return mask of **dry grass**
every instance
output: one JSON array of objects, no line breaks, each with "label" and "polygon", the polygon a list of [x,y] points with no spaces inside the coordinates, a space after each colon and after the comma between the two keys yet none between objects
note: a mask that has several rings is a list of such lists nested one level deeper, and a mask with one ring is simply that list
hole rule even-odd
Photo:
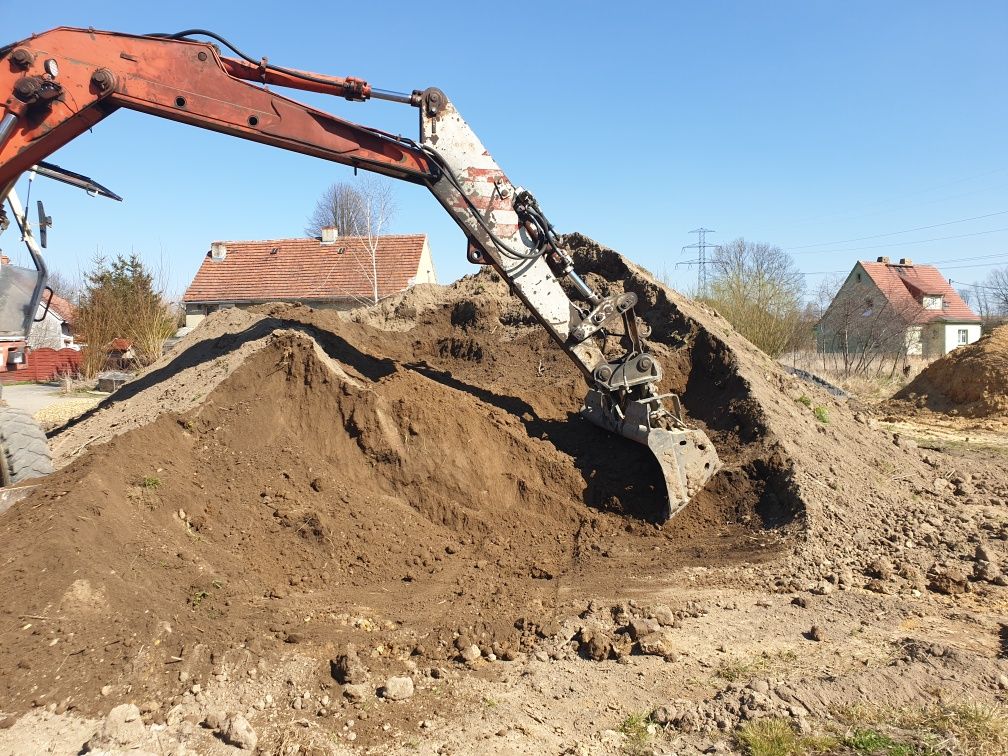
[{"label": "dry grass", "polygon": [[649,715],[644,713],[630,714],[620,725],[619,730],[624,736],[622,751],[628,756],[640,756],[651,751],[650,746],[656,727],[651,721]]},{"label": "dry grass", "polygon": [[920,708],[884,709],[859,706],[838,713],[838,720],[850,727],[842,742],[856,753],[876,753],[888,756],[1002,756],[1008,752],[1008,710],[998,705],[989,706],[969,702],[956,704],[936,704]]},{"label": "dry grass", "polygon": [[780,363],[789,367],[795,367],[809,372],[844,390],[859,399],[870,402],[879,402],[887,399],[913,379],[930,361],[915,357],[909,358],[910,371],[906,374],[899,369],[891,377],[887,370],[880,375],[872,374],[845,375],[842,370],[835,369],[829,364],[824,368],[821,355],[814,352],[787,353],[780,359]]},{"label": "dry grass", "polygon": [[748,659],[733,659],[721,664],[716,673],[716,677],[731,682],[750,680],[759,675],[773,670],[792,665],[797,659],[797,654],[789,650],[774,653],[762,652],[758,655]]},{"label": "dry grass", "polygon": [[736,740],[748,756],[803,756],[814,754],[826,754],[835,751],[842,744],[836,738],[829,736],[809,736],[798,734],[788,719],[778,718],[765,718],[748,722],[736,731]]}]

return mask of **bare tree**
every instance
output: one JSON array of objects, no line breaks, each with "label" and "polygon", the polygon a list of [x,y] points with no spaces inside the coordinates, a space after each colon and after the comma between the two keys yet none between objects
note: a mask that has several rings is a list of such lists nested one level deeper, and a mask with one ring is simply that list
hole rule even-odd
[{"label": "bare tree", "polygon": [[712,273],[704,297],[744,336],[770,356],[778,357],[793,343],[803,321],[802,297],[804,290],[804,278],[791,257],[780,248],[765,244],[748,242],[740,238],[728,244],[718,247],[709,263]]},{"label": "bare tree", "polygon": [[380,296],[378,258],[378,250],[381,234],[396,213],[396,207],[389,180],[375,177],[366,177],[355,190],[360,198],[359,211],[351,227],[353,235],[359,237],[363,246],[364,260],[359,254],[353,257],[370,283],[372,290],[372,303],[378,303]]},{"label": "bare tree", "polygon": [[984,285],[990,296],[992,309],[994,310],[993,314],[1004,316],[1008,315],[1008,267],[992,270],[985,281]]},{"label": "bare tree", "polygon": [[887,370],[890,377],[894,376],[900,365],[906,366],[909,353],[920,342],[919,321],[924,307],[901,288],[893,291],[879,291],[873,284],[863,281],[859,284],[853,281],[846,282],[833,279],[822,282],[817,297],[823,313],[817,326],[818,346],[822,356],[824,370],[832,369],[841,372],[846,377],[853,375],[883,375]]},{"label": "bare tree", "polygon": [[58,270],[50,269],[48,273],[47,285],[51,288],[55,295],[59,296],[71,303],[76,305],[80,291],[80,282]]},{"label": "bare tree", "polygon": [[335,227],[340,235],[352,235],[356,233],[354,229],[360,226],[366,200],[359,189],[344,182],[338,182],[329,186],[318,200],[315,208],[308,220],[305,229],[306,235],[316,237],[321,236],[323,227]]},{"label": "bare tree", "polygon": [[340,236],[358,237],[360,246],[352,245],[345,251],[371,286],[371,293],[366,299],[352,291],[348,294],[363,305],[377,303],[380,298],[380,274],[378,262],[378,249],[382,232],[397,212],[390,181],[376,176],[366,176],[355,181],[353,185],[345,183],[337,183],[330,186],[319,200],[305,230],[309,235],[320,236],[324,227],[335,227]]}]

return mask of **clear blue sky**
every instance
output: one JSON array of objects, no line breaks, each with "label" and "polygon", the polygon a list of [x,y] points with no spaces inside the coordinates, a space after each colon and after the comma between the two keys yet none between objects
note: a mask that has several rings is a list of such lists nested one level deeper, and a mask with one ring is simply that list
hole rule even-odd
[{"label": "clear blue sky", "polygon": [[[435,84],[447,92],[514,182],[533,190],[558,230],[581,230],[658,272],[666,267],[679,287],[689,289],[696,273],[677,264],[695,226],[715,228],[714,243],[741,236],[790,249],[805,272],[848,270],[856,259],[886,254],[936,262],[954,279],[974,282],[1008,257],[1008,2],[861,2],[527,3],[401,3],[261,2],[85,3],[60,0],[29,4],[1,1],[3,44],[61,24],[135,32],[170,32],[193,27],[212,28],[251,54],[291,67],[365,78],[375,86],[406,91]],[[95,253],[137,252],[153,264],[168,266],[170,294],[181,294],[214,239],[274,238],[301,235],[306,217],[326,184],[355,177],[344,167],[121,110],[56,154],[52,161],[100,180],[127,198],[121,205],[38,180],[33,191],[55,218],[50,244],[52,266],[72,274]],[[442,281],[467,273],[464,237],[423,188],[396,184],[399,211],[390,231],[428,234]],[[380,102],[358,103],[296,94],[350,120],[416,136],[416,114],[409,107]],[[0,241],[12,252],[16,241],[9,231]]]}]

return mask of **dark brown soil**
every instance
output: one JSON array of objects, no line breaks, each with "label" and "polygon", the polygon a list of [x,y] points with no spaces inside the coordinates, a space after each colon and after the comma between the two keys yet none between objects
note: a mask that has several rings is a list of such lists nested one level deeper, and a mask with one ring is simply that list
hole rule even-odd
[{"label": "dark brown soil", "polygon": [[[375,669],[394,659],[442,660],[454,656],[456,638],[470,639],[507,657],[551,633],[560,601],[597,596],[691,566],[764,563],[803,532],[827,532],[817,496],[797,483],[798,471],[827,491],[839,433],[862,433],[861,449],[846,451],[853,458],[890,454],[891,445],[837,412],[828,434],[793,398],[790,380],[713,313],[683,301],[610,251],[574,236],[581,266],[601,290],[634,289],[666,373],[663,389],[681,392],[691,420],[711,435],[726,466],[683,513],[664,527],[652,523],[665,493],[656,464],[643,448],[599,430],[576,416],[585,388],[578,373],[529,321],[498,279],[486,272],[447,288],[418,290],[353,318],[291,306],[266,308],[253,317],[220,314],[163,362],[53,440],[74,460],[0,520],[0,580],[5,598],[0,611],[0,689],[10,711],[69,697],[84,711],[98,708],[98,689],[113,682],[133,700],[181,694],[177,658],[204,677],[223,658],[267,658],[294,643],[319,660],[319,676],[328,677],[327,658],[350,641],[372,650]],[[896,499],[883,482],[855,478],[868,503]],[[202,387],[191,382],[194,368],[207,378]],[[834,549],[827,537],[815,549]]]}]

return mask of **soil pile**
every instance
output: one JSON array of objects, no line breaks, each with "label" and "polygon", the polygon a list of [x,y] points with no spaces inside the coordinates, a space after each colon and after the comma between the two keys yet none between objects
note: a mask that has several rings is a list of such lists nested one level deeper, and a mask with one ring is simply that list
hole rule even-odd
[{"label": "soil pile", "polygon": [[[172,354],[52,440],[64,468],[0,520],[2,622],[9,630],[0,649],[0,686],[13,709],[70,697],[86,710],[104,685],[129,698],[180,696],[190,679],[206,679],[226,661],[231,669],[255,665],[295,643],[324,660],[350,641],[370,650],[372,667],[410,656],[444,660],[471,641],[505,659],[552,635],[562,606],[651,584],[688,564],[722,568],[734,585],[770,580],[783,587],[841,580],[896,544],[892,532],[914,516],[909,494],[928,486],[919,454],[855,418],[834,398],[785,374],[715,313],[672,292],[614,252],[575,234],[567,239],[589,282],[604,294],[633,290],[665,374],[661,390],[680,393],[690,420],[710,435],[726,465],[683,513],[662,527],[650,523],[665,495],[659,469],[643,448],[602,431],[576,416],[585,390],[581,376],[489,270],[447,287],[419,287],[379,306],[347,315],[288,305],[215,314],[197,329]],[[752,567],[778,559],[763,575]]]},{"label": "soil pile", "polygon": [[1002,326],[972,344],[959,347],[931,364],[910,383],[894,395],[893,399],[906,401],[937,412],[953,413],[969,417],[1008,416],[1008,326]]}]

